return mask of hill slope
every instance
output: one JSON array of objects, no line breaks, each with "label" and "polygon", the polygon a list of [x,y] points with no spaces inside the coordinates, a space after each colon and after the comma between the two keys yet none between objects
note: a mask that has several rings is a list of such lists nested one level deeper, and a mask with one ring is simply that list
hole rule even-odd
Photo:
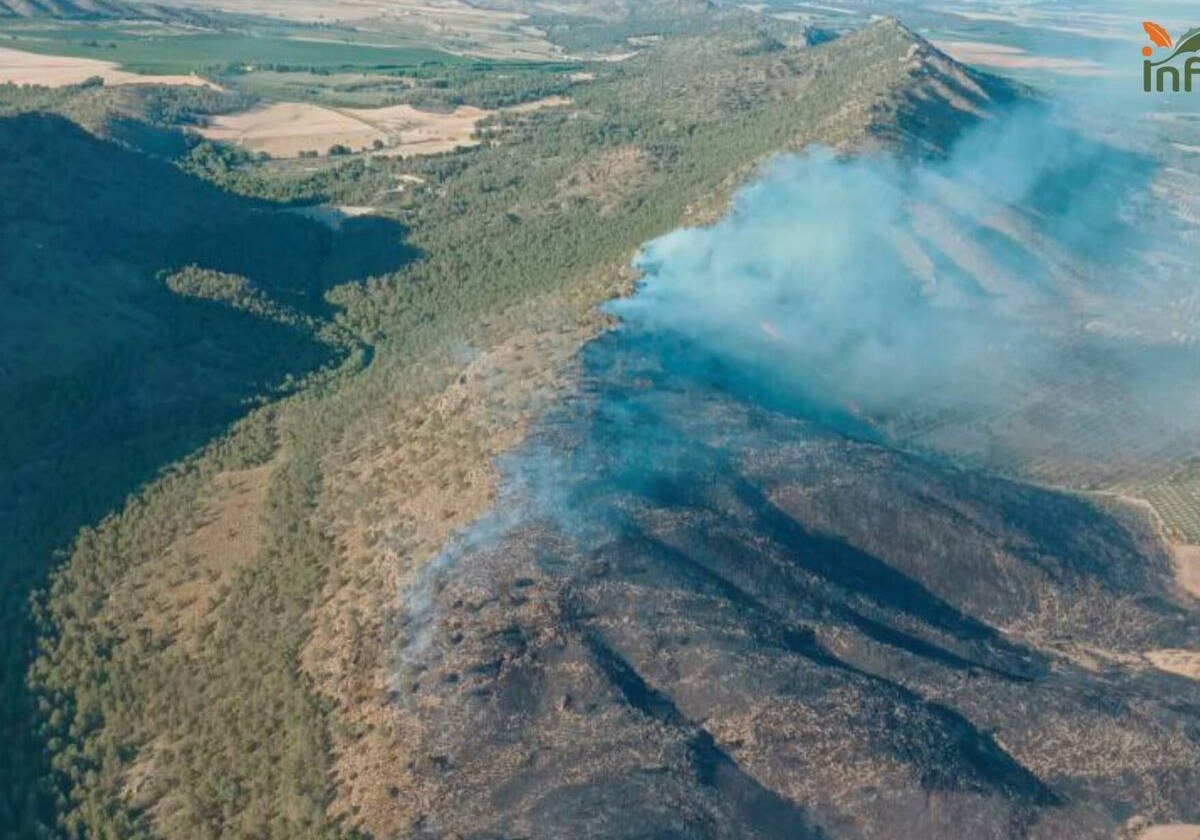
[{"label": "hill slope", "polygon": [[164,15],[164,10],[151,4],[133,3],[122,0],[0,0],[0,17],[71,19],[133,19],[156,18]]},{"label": "hill slope", "polygon": [[[100,140],[61,117],[32,114],[0,119],[0,185],[0,399],[6,407],[0,425],[0,528],[4,533],[5,638],[4,689],[7,731],[30,729],[19,694],[32,645],[24,603],[30,588],[41,579],[54,550],[69,542],[75,530],[100,518],[163,467],[194,452],[246,413],[248,400],[273,394],[287,375],[301,376],[343,353],[317,340],[314,331],[325,308],[320,295],[333,283],[390,269],[407,255],[395,225],[349,227],[340,234],[296,214],[222,192],[164,162]],[[235,306],[193,285],[166,282],[166,276],[192,264],[246,278],[259,307]],[[28,775],[30,755],[15,748],[6,754],[5,779]],[[15,780],[5,791],[22,789]]]},{"label": "hill slope", "polygon": [[[328,356],[307,334],[213,302],[179,297],[159,275],[193,265],[244,276],[268,298],[296,312],[321,315],[323,290],[345,279],[383,272],[403,260],[405,253],[395,226],[376,231],[377,245],[349,229],[339,234],[305,217],[224,193],[168,164],[96,139],[62,118],[28,115],[0,121],[0,138],[10,152],[0,164],[0,180],[7,186],[0,204],[3,232],[0,340],[5,403],[23,410],[5,413],[1,462],[6,480],[49,469],[77,501],[85,497],[76,479],[105,461],[107,446],[127,446],[144,433],[160,434],[165,427],[183,440],[171,456],[182,455],[238,414],[244,399],[271,387],[285,371],[302,372]],[[109,503],[123,497],[121,482],[96,481]],[[151,468],[163,460],[150,451],[145,463]],[[19,516],[34,531],[45,526]]]},{"label": "hill slope", "polygon": [[496,511],[462,534],[406,590],[392,687],[413,759],[402,790],[421,794],[415,836],[770,838],[1094,838],[1115,836],[1129,813],[1195,822],[1200,748],[1192,713],[1200,699],[1200,683],[1151,670],[1141,655],[1152,648],[1200,645],[1198,613],[1172,585],[1169,562],[1148,528],[1073,498],[921,461],[758,406],[732,369],[690,355],[687,340],[669,338],[665,348],[616,332],[586,349],[582,392],[545,416],[506,466]]},{"label": "hill slope", "polygon": [[[253,457],[229,460],[216,450],[247,448],[244,429],[192,461],[187,472],[157,481],[76,543],[49,597],[43,653],[34,671],[57,785],[60,825],[76,832],[122,836],[259,837],[402,836],[455,822],[465,830],[518,830],[543,809],[514,787],[512,809],[440,814],[437,796],[508,795],[485,778],[463,778],[447,760],[465,745],[476,708],[449,687],[470,682],[456,670],[405,709],[391,682],[400,616],[393,613],[397,591],[484,509],[495,486],[492,458],[515,447],[532,416],[551,401],[580,343],[601,328],[593,306],[628,287],[628,259],[643,242],[682,223],[714,218],[735,186],[771,153],[820,141],[846,151],[874,145],[912,154],[938,154],[957,131],[978,121],[1011,89],[954,65],[897,24],[882,23],[817,49],[791,49],[753,27],[666,41],[601,73],[575,91],[573,104],[507,122],[497,141],[472,153],[416,162],[375,162],[330,174],[342,202],[378,206],[406,221],[423,258],[374,282],[338,287],[339,324],[375,346],[375,361],[365,372],[274,406]],[[629,800],[643,781],[721,828],[753,812],[777,818],[754,829],[775,832],[801,808],[761,772],[732,766],[731,752],[695,729],[691,701],[658,689],[649,661],[620,647],[641,645],[647,636],[608,637],[605,621],[623,622],[630,602],[619,601],[609,613],[547,613],[579,661],[558,661],[607,704],[617,734],[647,736],[670,752],[670,764],[632,770]],[[1019,818],[1051,796],[1018,760],[997,755],[988,736],[900,690],[903,674],[867,683],[829,662],[829,685],[921,717],[921,738],[889,745],[896,754],[936,747],[999,812]],[[991,634],[939,604],[933,628],[911,627],[903,642],[961,679],[978,665],[1020,680],[1039,667],[1019,650],[990,651]],[[698,572],[680,587],[714,595],[744,627],[782,641],[780,669],[816,650],[734,589]],[[841,595],[814,589],[837,614],[829,626],[896,640],[891,622],[923,621],[886,602],[879,615],[852,612],[860,593],[844,576]],[[273,299],[301,306],[328,278],[305,274],[298,290],[283,269],[312,254],[281,255],[279,274],[205,260],[208,266],[246,274]],[[466,628],[481,635],[480,679],[496,678],[495,646],[529,644],[486,624],[488,612]],[[592,803],[608,804],[623,791],[590,787],[545,820],[566,831]],[[536,705],[523,674],[500,700],[524,715],[573,716]],[[210,551],[251,519],[257,538],[213,564]],[[914,792],[928,763],[912,758],[897,775]],[[521,623],[519,591],[494,615]],[[679,650],[717,652],[724,642],[700,639]],[[910,584],[904,589],[925,607],[932,597]],[[443,694],[448,705],[439,711],[420,705]],[[527,602],[559,610],[541,594]],[[313,230],[285,239],[304,246]],[[445,737],[445,751],[424,738]]]}]

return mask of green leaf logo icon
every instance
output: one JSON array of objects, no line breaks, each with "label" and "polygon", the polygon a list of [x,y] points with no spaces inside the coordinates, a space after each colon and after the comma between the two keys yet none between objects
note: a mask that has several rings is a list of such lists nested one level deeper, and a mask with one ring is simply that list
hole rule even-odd
[{"label": "green leaf logo icon", "polygon": [[1157,62],[1152,63],[1156,66],[1170,61],[1180,54],[1187,52],[1196,52],[1200,51],[1200,27],[1191,29],[1183,36],[1178,40],[1172,53],[1167,57]]}]

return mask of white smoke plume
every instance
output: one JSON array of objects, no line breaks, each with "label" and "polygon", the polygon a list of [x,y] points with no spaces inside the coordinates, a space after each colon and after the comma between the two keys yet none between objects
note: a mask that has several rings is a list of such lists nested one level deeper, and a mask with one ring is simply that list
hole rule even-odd
[{"label": "white smoke plume", "polygon": [[[738,363],[748,387],[864,419],[899,433],[925,418],[953,414],[960,429],[990,427],[977,444],[1008,449],[1053,445],[1075,460],[1127,446],[1132,457],[1196,448],[1200,374],[1195,335],[1170,324],[1174,304],[1197,294],[1197,281],[1180,256],[1187,247],[1167,212],[1146,197],[1156,166],[1147,156],[1089,140],[1069,129],[1047,108],[1027,108],[994,120],[965,136],[947,160],[905,165],[886,157],[840,159],[821,149],[773,160],[757,182],[740,191],[728,216],[710,227],[679,230],[647,245],[638,262],[645,278],[636,294],[608,306],[630,332],[682,335],[718,358]],[[1060,405],[1033,427],[1034,415],[1056,401]],[[1023,443],[1021,426],[1039,437]]]}]

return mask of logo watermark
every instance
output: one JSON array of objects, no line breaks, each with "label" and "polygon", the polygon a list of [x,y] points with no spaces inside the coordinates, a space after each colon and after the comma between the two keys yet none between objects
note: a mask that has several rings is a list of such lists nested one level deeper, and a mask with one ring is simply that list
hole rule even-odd
[{"label": "logo watermark", "polygon": [[[1182,55],[1200,52],[1200,28],[1189,29],[1176,43],[1164,27],[1151,21],[1144,21],[1143,27],[1154,45],[1142,47],[1143,63],[1143,88],[1145,92],[1166,92],[1193,91],[1196,77],[1200,77],[1200,56],[1192,55],[1180,63],[1175,60]],[[1156,61],[1152,59],[1157,49],[1171,50],[1168,54]]]}]

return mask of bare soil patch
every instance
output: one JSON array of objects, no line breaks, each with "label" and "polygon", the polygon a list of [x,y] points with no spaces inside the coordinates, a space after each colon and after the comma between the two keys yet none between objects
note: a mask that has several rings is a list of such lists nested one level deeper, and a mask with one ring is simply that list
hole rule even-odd
[{"label": "bare soil patch", "polygon": [[1157,669],[1196,680],[1200,680],[1200,652],[1176,649],[1163,649],[1146,652],[1146,657]]},{"label": "bare soil patch", "polygon": [[1137,840],[1200,840],[1200,825],[1188,824],[1171,824],[1150,827],[1137,836]]},{"label": "bare soil patch", "polygon": [[320,205],[293,208],[289,211],[326,225],[332,230],[340,230],[347,219],[373,214],[377,212],[377,207],[361,205],[331,205],[324,204]]},{"label": "bare soil patch", "polygon": [[1176,580],[1180,587],[1194,597],[1200,600],[1200,546],[1176,544],[1172,548],[1172,556],[1175,568]]},{"label": "bare soil patch", "polygon": [[570,105],[574,102],[569,96],[556,95],[502,109],[505,113],[516,114],[535,112],[548,108],[561,107],[565,107]]}]

